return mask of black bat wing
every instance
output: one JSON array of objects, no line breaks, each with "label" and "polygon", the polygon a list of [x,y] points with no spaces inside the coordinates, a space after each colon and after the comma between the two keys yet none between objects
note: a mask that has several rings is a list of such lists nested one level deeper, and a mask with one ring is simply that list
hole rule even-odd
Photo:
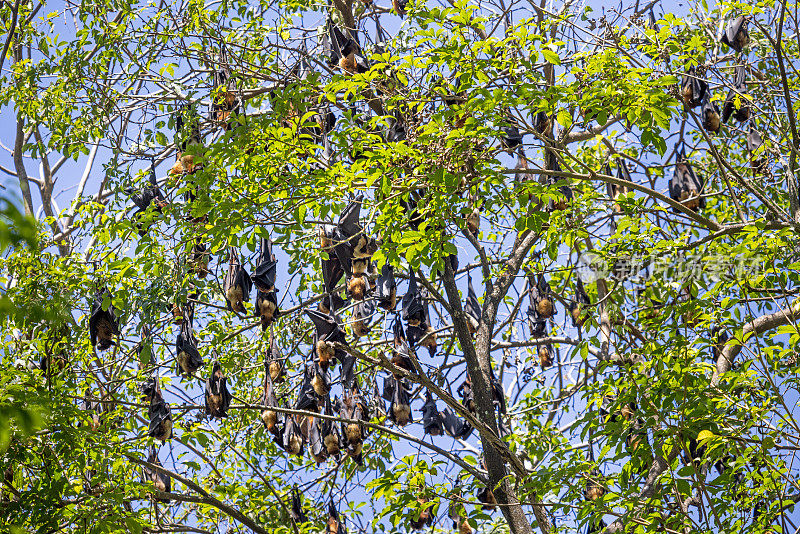
[{"label": "black bat wing", "polygon": [[424,308],[417,287],[416,278],[413,270],[412,269],[409,281],[409,287],[402,300],[402,317],[405,321],[416,319],[420,319],[420,315],[424,313]]},{"label": "black bat wing", "polygon": [[303,448],[305,444],[305,441],[299,426],[294,417],[287,417],[286,423],[283,430],[282,442],[284,450],[290,450],[290,442],[293,437],[299,438],[301,443],[300,454],[301,457],[303,454]]},{"label": "black bat wing", "polygon": [[159,429],[162,423],[168,420],[171,420],[171,411],[169,405],[160,398],[156,398],[152,400],[148,409],[149,422],[148,435],[151,437],[157,437],[159,433]]},{"label": "black bat wing", "polygon": [[387,263],[381,267],[381,272],[376,281],[378,302],[384,305],[381,307],[389,306],[392,299],[392,295],[396,293],[396,289],[397,285],[395,280],[393,267]]},{"label": "black bat wing", "polygon": [[360,211],[363,199],[363,196],[360,195],[350,202],[340,215],[337,225],[337,227],[345,239],[351,238],[364,231],[359,222],[360,218]]},{"label": "black bat wing", "polygon": [[[617,187],[616,185],[610,182],[606,182],[606,187],[608,196],[613,199],[616,195]],[[607,161],[603,167],[601,171],[602,174],[608,176],[612,176],[612,173],[610,165]]]},{"label": "black bat wing", "polygon": [[334,333],[339,330],[338,324],[333,316],[313,309],[306,309],[305,312],[312,321],[316,329],[316,332],[319,339],[330,340]]},{"label": "black bat wing", "polygon": [[756,150],[764,143],[760,134],[756,129],[751,126],[746,140],[747,147],[748,151],[752,153]]},{"label": "black bat wing", "polygon": [[465,307],[465,312],[479,323],[481,316],[481,308],[471,280],[471,276],[468,275],[468,292]]},{"label": "black bat wing", "polygon": [[308,520],[306,515],[302,507],[302,504],[300,494],[296,485],[292,488],[291,507],[291,515],[293,520],[297,523],[306,523]]},{"label": "black bat wing", "polygon": [[436,403],[430,393],[427,393],[427,398],[425,403],[422,407],[423,420],[422,421],[423,427],[426,434],[440,435],[443,430],[443,424],[441,416],[437,408]]},{"label": "black bat wing", "polygon": [[323,458],[327,457],[327,451],[323,439],[323,430],[321,427],[321,419],[315,417],[311,425],[309,432],[309,444],[313,458]]},{"label": "black bat wing", "polygon": [[466,439],[472,434],[472,426],[467,422],[458,417],[448,406],[441,414],[442,421],[445,431],[455,439]]},{"label": "black bat wing", "polygon": [[303,382],[302,381],[295,406],[296,410],[318,411],[318,398],[313,387],[312,381],[314,373],[310,366],[306,363],[304,370]]}]

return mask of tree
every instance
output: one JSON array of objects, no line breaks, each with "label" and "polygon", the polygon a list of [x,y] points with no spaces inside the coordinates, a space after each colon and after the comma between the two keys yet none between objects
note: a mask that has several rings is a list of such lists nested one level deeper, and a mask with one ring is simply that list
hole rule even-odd
[{"label": "tree", "polygon": [[[792,4],[626,4],[597,14],[586,4],[396,3],[389,6],[340,0],[328,4],[231,2],[158,5],[130,2],[72,5],[52,14],[45,3],[7,2],[1,6],[6,34],[0,66],[4,120],[16,127],[2,169],[18,182],[24,212],[41,217],[38,247],[14,247],[2,260],[5,294],[18,307],[44,311],[5,317],[4,396],[28,392],[47,409],[38,432],[15,434],[2,460],[4,529],[97,532],[309,531],[343,517],[350,532],[421,528],[512,531],[778,532],[794,526],[797,375],[796,231],[798,222],[796,91],[797,23]],[[397,303],[384,291],[390,269],[397,283]],[[59,187],[73,195],[68,207],[59,208]],[[435,436],[439,416],[450,435]]]}]

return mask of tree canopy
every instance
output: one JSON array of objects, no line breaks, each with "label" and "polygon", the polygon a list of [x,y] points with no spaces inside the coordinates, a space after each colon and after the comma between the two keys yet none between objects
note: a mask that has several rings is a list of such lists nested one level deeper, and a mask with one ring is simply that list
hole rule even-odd
[{"label": "tree canopy", "polygon": [[0,4],[5,36],[0,60],[1,171],[8,176],[0,221],[3,345],[0,379],[0,523],[9,532],[315,532],[455,531],[563,532],[797,532],[798,476],[798,268],[798,30],[797,4],[762,2],[573,2],[353,0],[218,1],[58,3],[18,0]]}]

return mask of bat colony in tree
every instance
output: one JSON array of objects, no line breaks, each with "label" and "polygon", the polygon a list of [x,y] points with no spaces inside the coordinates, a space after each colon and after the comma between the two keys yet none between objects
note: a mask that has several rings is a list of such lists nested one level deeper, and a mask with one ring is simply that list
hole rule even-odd
[{"label": "bat colony in tree", "polygon": [[[384,243],[373,235],[361,213],[368,200],[362,195],[352,195],[335,224],[320,223],[316,229],[323,293],[291,314],[305,317],[305,325],[313,334],[308,355],[301,358],[302,378],[291,402],[278,396],[276,387],[287,381],[286,363],[273,333],[286,311],[279,308],[278,281],[282,273],[270,237],[262,236],[251,272],[241,251],[227,246],[220,260],[227,264],[222,287],[225,310],[241,318],[257,318],[263,332],[271,332],[263,364],[264,380],[258,387],[260,419],[274,441],[287,455],[302,456],[307,452],[317,465],[350,461],[362,465],[376,417],[384,416],[399,429],[420,420],[426,436],[466,440],[475,430],[469,419],[480,414],[470,373],[457,388],[462,413],[449,406],[440,411],[430,388],[414,388],[422,349],[435,358],[444,340],[435,327],[430,308],[432,297],[413,269],[401,273],[399,265],[378,264],[373,258]],[[228,388],[229,378],[219,360],[207,366],[194,331],[198,293],[191,293],[187,302],[174,302],[172,312],[176,328],[174,374],[204,380],[204,406],[206,416],[223,420],[237,407]],[[748,103],[746,65],[736,65],[733,82],[720,111],[712,99],[711,88],[693,65],[687,68],[679,87],[686,114],[694,115],[699,107],[699,122],[708,134],[717,134],[730,119],[747,124],[753,114]],[[202,194],[194,179],[205,167],[202,121],[194,106],[185,105],[175,111],[177,159],[169,172],[169,181],[183,191],[191,225],[204,225],[208,219],[196,209]],[[529,272],[527,321],[531,339],[545,339],[560,302],[576,328],[581,329],[595,310],[581,278],[574,276],[574,294],[566,300],[555,294],[545,274]],[[233,140],[244,131],[244,107],[223,49],[214,68],[209,121]],[[349,343],[372,335],[377,308],[392,314],[391,356],[384,362],[385,373],[381,395],[376,385],[360,383],[356,365],[359,353]],[[624,427],[626,450],[637,461],[637,470],[645,476],[653,460],[640,451],[649,449],[646,421],[634,402],[613,410],[616,398],[607,398],[600,411],[604,424]],[[681,140],[673,176],[669,182],[669,198],[695,214],[706,207],[706,191]],[[357,33],[328,21],[329,67],[350,74],[368,72],[372,65],[361,49]],[[91,344],[101,352],[114,347],[121,328],[108,288],[100,287],[92,298],[89,325]],[[139,386],[147,406],[148,436],[165,443],[175,435],[171,407],[163,398],[160,378],[155,374]],[[168,203],[151,168],[148,185],[140,190],[125,189],[137,209],[131,219],[142,237]],[[547,149],[544,158],[544,184],[556,186],[558,193],[538,208],[551,212],[567,210],[575,192],[562,177],[557,154]],[[618,158],[613,172],[609,161],[598,171],[617,180],[606,184],[614,213],[620,214],[632,180],[627,163]],[[477,336],[486,313],[474,285],[471,267],[467,267],[463,314],[468,336]],[[519,125],[509,115],[499,138],[500,149],[516,156],[516,168],[522,178],[529,169]],[[439,497],[420,488],[413,512],[406,514],[408,529],[421,530],[434,524]],[[155,445],[151,445],[144,474],[162,503],[170,503],[171,479],[163,470]],[[511,432],[504,387],[490,366],[491,401],[501,439]],[[748,45],[748,18],[739,16],[726,27],[720,42],[738,54]],[[198,280],[209,276],[210,247],[198,237],[184,261]],[[453,109],[461,122],[468,120],[459,107],[470,96],[461,90],[459,75],[441,81],[443,103]],[[331,112],[315,113],[312,125],[301,129],[301,137],[316,145],[335,128],[336,118]],[[474,531],[467,519],[460,479],[447,510],[453,529],[463,534]],[[403,203],[410,230],[418,231],[425,218],[421,192],[414,191]],[[482,203],[476,194],[462,220],[465,238],[479,238]],[[583,495],[587,501],[601,503],[607,491],[600,471],[586,472]],[[763,172],[767,160],[753,155],[764,142],[751,122],[746,139],[753,174]],[[285,506],[294,524],[308,523],[301,494],[295,485]],[[327,511],[326,534],[346,534],[346,521],[331,498]],[[379,133],[386,142],[403,141],[410,128],[396,117]],[[551,342],[541,342],[535,348],[542,369],[553,366],[557,353]],[[489,513],[499,505],[492,489],[484,480],[475,497]],[[695,436],[688,436],[687,462],[700,464],[706,451]],[[93,430],[104,424],[102,403],[85,402]],[[537,133],[552,136],[554,118],[542,112],[534,116]],[[600,514],[589,519],[587,532],[601,532],[607,525]],[[301,61],[293,73],[299,78],[309,75],[310,65]],[[445,270],[459,271],[457,254],[448,255]],[[408,7],[405,0],[392,0],[394,10],[402,16]],[[296,120],[303,111],[290,105],[284,120]],[[349,155],[355,162],[363,157],[362,147],[353,145]],[[425,401],[418,414],[412,408],[412,400],[423,396]],[[331,395],[333,383],[342,386],[342,397]],[[720,474],[731,468],[722,460],[715,465]],[[716,332],[719,346],[726,342],[725,331]],[[398,279],[408,286],[398,299]],[[688,301],[695,297],[688,288],[683,296]],[[593,112],[584,109],[587,121]],[[341,316],[349,311],[349,322]]]}]

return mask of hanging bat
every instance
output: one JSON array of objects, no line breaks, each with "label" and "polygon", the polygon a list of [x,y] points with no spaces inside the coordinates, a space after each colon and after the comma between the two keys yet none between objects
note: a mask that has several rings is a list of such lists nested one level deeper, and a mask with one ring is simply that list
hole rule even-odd
[{"label": "hanging bat", "polygon": [[315,374],[310,365],[307,362],[304,366],[304,373],[297,400],[294,408],[298,410],[315,411],[314,412],[318,411],[318,399],[313,382]]},{"label": "hanging bat", "polygon": [[313,362],[314,372],[312,380],[312,386],[315,393],[320,397],[326,397],[330,390],[330,381],[328,375],[327,369],[323,369],[322,365],[317,361]]},{"label": "hanging bat", "polygon": [[[617,201],[618,197],[629,192],[627,186],[614,184],[607,181],[607,191],[610,198],[614,201],[613,206],[614,211],[618,213],[622,212],[622,206]],[[621,180],[632,181],[627,164],[622,160],[618,160],[617,171],[616,177]],[[606,171],[610,176],[610,169],[606,163]]]},{"label": "hanging bat", "polygon": [[197,342],[193,334],[192,325],[190,321],[184,321],[180,328],[178,336],[176,340],[176,353],[177,371],[179,375],[190,376],[205,364],[197,348]]},{"label": "hanging bat", "polygon": [[437,348],[438,347],[436,333],[428,323],[427,318],[417,326],[409,325],[407,329],[407,336],[409,344],[413,348],[419,345],[420,346],[427,348],[431,357],[435,356]]},{"label": "hanging bat", "polygon": [[106,350],[114,345],[113,337],[119,335],[119,328],[117,319],[113,305],[109,304],[107,309],[103,309],[103,303],[106,297],[111,301],[111,294],[106,288],[96,293],[91,309],[91,313],[89,321],[90,339],[92,346],[97,348],[102,351]]},{"label": "hanging bat", "polygon": [[476,492],[476,497],[482,504],[481,508],[484,510],[492,511],[496,508],[497,502],[495,497],[492,491],[487,487],[483,487]]},{"label": "hanging bat", "polygon": [[262,331],[266,331],[275,319],[280,315],[280,311],[278,308],[277,297],[275,292],[265,293],[259,290],[256,297],[255,308],[256,315],[260,318]]},{"label": "hanging bat", "polygon": [[173,424],[170,407],[164,400],[159,387],[158,386],[152,395],[148,409],[149,424],[148,435],[163,442],[171,438],[173,434]]},{"label": "hanging bat", "polygon": [[[337,65],[344,71],[350,74],[367,72],[370,68],[369,64],[366,60],[360,53],[360,48],[357,42],[353,38],[347,37],[344,34],[336,25],[329,23],[329,37],[331,45],[331,52],[330,61],[332,66]],[[351,35],[356,35],[352,31]]]},{"label": "hanging bat", "polygon": [[702,103],[701,111],[702,125],[705,130],[715,134],[719,132],[721,124],[719,112],[716,105],[710,100],[710,91],[706,91]]},{"label": "hanging bat", "polygon": [[576,280],[576,288],[575,299],[570,304],[569,310],[572,320],[573,327],[582,327],[587,318],[586,308],[590,303],[589,297],[585,291],[583,285],[582,280],[578,277]]},{"label": "hanging bat", "polygon": [[759,132],[755,129],[751,123],[746,141],[748,151],[750,155],[750,163],[754,178],[758,174],[763,174],[767,168],[767,159],[763,155],[757,158],[753,155],[755,151],[762,146],[763,142],[762,138]]},{"label": "hanging bat", "polygon": [[347,530],[342,519],[340,517],[332,499],[330,500],[329,507],[328,518],[326,526],[326,534],[347,534]]},{"label": "hanging bat", "polygon": [[602,498],[605,492],[605,489],[602,484],[600,478],[600,473],[595,469],[588,476],[585,483],[584,496],[587,501],[594,501]]},{"label": "hanging bat", "polygon": [[472,434],[473,428],[468,422],[460,418],[449,407],[442,411],[441,414],[443,427],[448,434],[455,439],[467,439]]},{"label": "hanging bat", "polygon": [[471,381],[469,376],[466,376],[464,381],[457,390],[457,393],[461,395],[461,403],[469,412],[474,414],[476,410],[473,391],[471,385]]},{"label": "hanging bat", "polygon": [[372,317],[375,312],[375,301],[371,299],[357,302],[353,311],[353,316],[352,331],[356,338],[367,336],[370,332],[370,322]]},{"label": "hanging bat", "polygon": [[251,278],[240,262],[238,254],[234,248],[230,246],[229,253],[229,268],[224,280],[223,288],[228,309],[241,314],[245,314],[246,310],[244,305],[249,299],[252,286]]},{"label": "hanging bat", "polygon": [[523,137],[520,133],[516,122],[512,117],[507,117],[508,123],[500,127],[501,135],[499,140],[501,145],[504,150],[511,151],[523,143]]},{"label": "hanging bat", "polygon": [[329,254],[333,254],[333,235],[334,227],[330,225],[324,224],[319,224],[317,228],[320,250]]},{"label": "hanging bat", "polygon": [[160,213],[167,203],[157,183],[154,164],[150,167],[149,180],[149,185],[141,189],[125,188],[125,193],[129,195],[137,210],[133,215],[140,236],[144,236],[147,232],[149,225],[143,220],[148,209],[153,205],[155,211]]},{"label": "hanging bat", "polygon": [[[750,116],[750,111],[747,99],[745,95],[747,91],[746,82],[746,69],[744,65],[738,65],[735,70],[735,78],[733,86],[728,93],[724,102],[722,112],[722,122],[727,123],[731,115],[739,122],[744,122],[748,120]],[[740,104],[737,108],[736,99],[739,98]]]},{"label": "hanging bat", "polygon": [[506,423],[507,407],[505,395],[502,384],[495,376],[492,368],[491,371],[491,382],[493,397],[493,405],[497,410],[497,414],[498,430],[501,437],[511,433],[511,429]]},{"label": "hanging bat", "polygon": [[556,314],[554,306],[552,294],[549,286],[543,274],[539,273],[536,278],[536,283],[531,285],[530,292],[530,298],[532,303],[535,307],[536,313],[540,319],[547,319],[552,317]]},{"label": "hanging bat", "polygon": [[312,458],[319,465],[325,461],[328,456],[323,437],[323,432],[321,428],[322,419],[314,417],[309,430],[309,452]]},{"label": "hanging bat", "polygon": [[438,410],[434,399],[430,392],[426,391],[426,401],[422,408],[423,419],[422,422],[425,434],[433,436],[441,436],[444,431],[442,418]]},{"label": "hanging bat", "polygon": [[230,121],[231,116],[238,113],[240,106],[240,101],[231,90],[233,85],[232,75],[227,62],[227,54],[224,49],[220,52],[219,59],[221,68],[213,70],[213,83],[217,93],[212,97],[211,110],[211,119],[219,123],[223,131],[229,130],[231,126]]},{"label": "hanging bat", "polygon": [[705,200],[702,196],[703,183],[696,175],[693,169],[687,160],[683,148],[677,155],[677,161],[672,179],[670,181],[669,187],[670,197],[677,202],[680,202],[693,211],[697,211],[705,207]]},{"label": "hanging bat", "polygon": [[296,484],[293,487],[292,491],[290,515],[295,524],[300,524],[308,522],[307,516],[302,508],[300,493]]},{"label": "hanging bat", "polygon": [[279,426],[279,416],[278,412],[272,409],[278,406],[277,400],[275,394],[274,385],[269,373],[266,373],[263,391],[263,408],[260,415],[262,421],[269,432],[276,436],[280,433]]},{"label": "hanging bat", "polygon": [[741,52],[743,48],[749,44],[750,40],[747,27],[748,25],[748,19],[744,16],[739,16],[728,24],[723,34],[720,39],[720,42],[728,46],[736,52]]},{"label": "hanging bat", "polygon": [[210,254],[207,250],[206,246],[198,239],[192,249],[189,262],[192,273],[193,273],[203,280],[209,273],[208,266],[210,259]]},{"label": "hanging bat", "polygon": [[227,411],[229,408],[232,397],[227,388],[227,378],[224,374],[220,363],[215,361],[212,370],[210,377],[206,380],[205,389],[205,407],[206,415],[217,418],[222,418],[227,417]]},{"label": "hanging bat", "polygon": [[260,252],[251,280],[254,286],[260,291],[266,293],[274,292],[276,288],[277,261],[272,248],[272,243],[268,237],[262,237],[260,241]]},{"label": "hanging bat", "polygon": [[709,90],[707,82],[697,77],[696,72],[694,67],[690,67],[687,72],[683,77],[681,87],[681,91],[685,110],[694,108],[701,105]]},{"label": "hanging bat", "polygon": [[543,136],[552,136],[552,129],[553,125],[552,121],[545,111],[539,110],[535,116],[535,121],[534,125],[536,132]]},{"label": "hanging bat", "polygon": [[551,343],[544,343],[537,346],[537,354],[539,361],[540,366],[543,370],[552,366],[553,362],[553,349]]},{"label": "hanging bat", "polygon": [[[391,363],[400,368],[410,372],[415,372],[414,365],[411,356],[411,350],[406,342],[401,323],[395,315],[392,328],[393,328],[394,336]],[[400,378],[398,374],[394,374],[395,377]]]},{"label": "hanging bat", "polygon": [[316,330],[315,352],[319,362],[326,370],[336,357],[336,350],[333,344],[334,342],[346,343],[345,335],[334,317],[309,308],[305,312],[313,322]]},{"label": "hanging bat", "polygon": [[304,440],[299,426],[294,415],[287,415],[286,419],[286,423],[283,429],[282,442],[282,447],[287,453],[302,457],[304,449]]},{"label": "hanging bat", "polygon": [[467,230],[471,235],[477,239],[479,235],[480,223],[480,211],[479,207],[473,205],[470,211],[465,215],[466,225]]},{"label": "hanging bat", "polygon": [[[86,412],[89,412],[89,421],[88,426],[91,431],[95,432],[99,431],[102,425],[103,405],[99,402],[91,400],[91,396],[89,390],[87,389],[84,394],[84,398],[81,405],[81,409]],[[83,425],[79,422],[78,427]]]},{"label": "hanging bat", "polygon": [[265,364],[267,369],[266,370],[274,384],[282,383],[285,379],[285,368],[279,348],[275,340],[273,331],[270,335],[269,347]]},{"label": "hanging bat", "polygon": [[712,329],[711,334],[712,345],[711,346],[711,358],[712,364],[716,365],[716,363],[722,355],[722,352],[729,339],[727,332],[717,325]]},{"label": "hanging bat", "polygon": [[[178,326],[182,325],[184,321],[192,321],[194,314],[194,302],[188,302],[182,305],[177,302],[172,306],[173,324]],[[188,296],[190,299],[194,299],[198,298],[198,294],[194,293]]]},{"label": "hanging bat", "polygon": [[[545,156],[545,166],[546,170],[551,171],[556,174],[548,174],[545,179],[545,184],[553,186],[565,180],[557,175],[562,171],[555,152],[551,149],[547,149]],[[573,198],[572,188],[568,185],[560,185],[558,189],[560,196],[556,198],[550,198],[548,202],[548,212],[561,211],[567,209],[569,203]]]},{"label": "hanging bat", "polygon": [[[345,397],[340,410],[342,418],[354,421],[369,421],[369,413],[360,392],[356,381]],[[362,455],[363,441],[365,437],[365,428],[361,423],[353,422],[347,422],[345,425],[345,437],[348,444],[347,452],[356,462],[360,464]]]},{"label": "hanging bat", "polygon": [[[149,482],[153,484],[156,490],[163,493],[171,493],[171,478],[166,474],[156,470],[152,470],[147,467],[143,468],[145,482]],[[155,445],[150,445],[147,461],[149,463],[159,467],[163,467],[158,457],[158,454]],[[170,503],[170,498],[158,498],[157,501],[163,503]]]},{"label": "hanging bat", "polygon": [[[339,459],[341,450],[344,446],[342,438],[342,434],[339,429],[339,425],[329,420],[321,420],[320,428],[324,446],[328,455]],[[326,397],[325,412],[329,415],[335,415],[331,402],[330,397]]]},{"label": "hanging bat", "polygon": [[185,103],[179,106],[175,114],[175,126],[176,132],[175,141],[179,159],[191,146],[201,146],[202,140],[199,126],[200,124],[200,119],[194,106]]},{"label": "hanging bat", "polygon": [[413,421],[409,397],[408,396],[409,391],[403,380],[392,377],[389,377],[384,380],[384,388],[383,397],[390,401],[389,419],[399,426],[405,426]]},{"label": "hanging bat", "polygon": [[467,326],[470,334],[474,335],[477,331],[480,323],[482,311],[476,294],[472,284],[471,277],[468,272],[468,291],[464,310],[466,314],[467,322]]},{"label": "hanging bat", "polygon": [[409,519],[409,525],[411,529],[417,531],[422,530],[427,526],[432,526],[434,519],[432,512],[432,507],[428,498],[424,496],[417,497],[418,504],[422,507],[417,517],[414,510]]},{"label": "hanging bat", "polygon": [[531,337],[536,338],[544,337],[546,330],[546,320],[538,316],[535,306],[532,301],[526,312]]},{"label": "hanging bat", "polygon": [[336,256],[332,256],[331,259],[322,259],[321,262],[323,281],[326,296],[320,301],[319,306],[320,311],[326,314],[330,314],[341,308],[344,304],[344,300],[336,290],[342,277],[345,273]]},{"label": "hanging bat", "polygon": [[359,196],[350,202],[340,215],[338,223],[333,232],[334,253],[348,278],[348,293],[357,301],[363,299],[366,292],[366,281],[364,275],[371,257],[377,249],[375,240],[367,236],[359,221],[361,205],[363,200],[363,196]]},{"label": "hanging bat", "polygon": [[394,272],[393,267],[387,263],[382,266],[380,274],[377,280],[377,293],[378,307],[390,311],[395,310],[397,299],[397,285],[394,276]]}]

